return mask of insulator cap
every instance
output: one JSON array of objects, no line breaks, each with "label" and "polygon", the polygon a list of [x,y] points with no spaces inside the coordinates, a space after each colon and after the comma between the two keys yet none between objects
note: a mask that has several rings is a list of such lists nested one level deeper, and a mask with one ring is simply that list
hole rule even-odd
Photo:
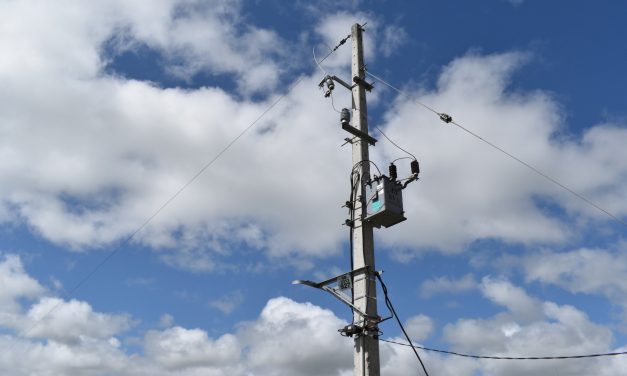
[{"label": "insulator cap", "polygon": [[392,163],[389,166],[389,178],[393,181],[395,181],[397,178],[397,166]]},{"label": "insulator cap", "polygon": [[420,172],[419,163],[417,160],[413,160],[410,165],[411,170],[412,174],[418,175]]}]

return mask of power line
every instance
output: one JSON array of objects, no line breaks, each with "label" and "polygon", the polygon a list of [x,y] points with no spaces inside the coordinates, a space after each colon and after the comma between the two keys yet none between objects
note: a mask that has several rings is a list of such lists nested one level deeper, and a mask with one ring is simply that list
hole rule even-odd
[{"label": "power line", "polygon": [[403,346],[410,347],[427,351],[442,353],[462,357],[478,359],[507,360],[543,360],[578,359],[586,358],[607,357],[612,356],[627,355],[627,351],[592,354],[561,356],[549,356],[527,357],[518,357],[496,356],[487,356],[467,354],[431,348],[390,340],[383,339],[379,338],[380,341]]},{"label": "power line", "polygon": [[[462,130],[512,159],[525,167],[571,194],[577,198],[621,224],[627,227],[627,222],[616,215],[587,198],[573,189],[569,187],[525,161],[509,152],[497,145],[465,127],[453,120],[451,116],[446,113],[438,111],[424,103],[414,98],[415,103],[437,115],[444,122],[453,124]],[[403,95],[409,95],[373,73],[365,71],[371,77]]]},{"label": "power line", "polygon": [[[285,93],[282,94],[273,102],[254,120],[235,137],[209,161],[203,165],[201,169],[184,184],[171,196],[149,217],[135,230],[115,247],[77,283],[66,293],[62,295],[62,299],[68,299],[110,260],[121,250],[123,245],[127,244],[170,204],[186,189],[193,183],[243,136],[252,128],[269,112],[287,96],[299,83],[303,81],[306,76],[302,74],[298,79],[289,86]],[[33,331],[42,321],[56,311],[64,301],[61,300],[31,325],[22,335],[26,336]],[[343,45],[349,37],[342,39],[338,45],[319,61],[315,61],[318,65],[324,61],[342,45]]]},{"label": "power line", "polygon": [[396,143],[389,138],[379,127],[375,126],[375,130],[376,129],[393,145],[397,148],[409,155],[415,160],[417,159],[413,154],[401,147]]}]

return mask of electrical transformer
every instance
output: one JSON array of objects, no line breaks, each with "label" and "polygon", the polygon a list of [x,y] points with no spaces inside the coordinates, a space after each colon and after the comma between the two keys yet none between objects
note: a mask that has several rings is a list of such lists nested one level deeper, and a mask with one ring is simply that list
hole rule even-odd
[{"label": "electrical transformer", "polygon": [[402,185],[400,182],[391,180],[386,176],[380,176],[364,184],[364,188],[366,208],[366,216],[365,220],[369,222],[375,227],[379,228],[383,226],[387,228],[405,220],[403,208],[402,195]]}]

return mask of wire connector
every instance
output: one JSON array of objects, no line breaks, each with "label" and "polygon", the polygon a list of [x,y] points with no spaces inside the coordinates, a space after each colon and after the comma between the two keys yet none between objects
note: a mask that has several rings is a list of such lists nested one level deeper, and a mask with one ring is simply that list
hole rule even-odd
[{"label": "wire connector", "polygon": [[348,34],[346,37],[339,41],[338,45],[335,46],[332,51],[336,51],[339,47],[345,44],[347,40],[351,38],[351,34]]},{"label": "wire connector", "polygon": [[448,124],[449,122],[450,124],[453,120],[453,118],[449,115],[445,113],[439,113],[439,116],[441,120]]}]

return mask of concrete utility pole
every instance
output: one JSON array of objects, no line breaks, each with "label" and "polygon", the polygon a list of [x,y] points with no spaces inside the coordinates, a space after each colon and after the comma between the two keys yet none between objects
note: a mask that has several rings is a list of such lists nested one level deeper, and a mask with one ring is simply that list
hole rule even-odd
[{"label": "concrete utility pole", "polygon": [[[352,257],[354,271],[363,267],[367,267],[365,272],[354,276],[353,287],[353,297],[354,305],[370,317],[377,317],[376,282],[373,273],[375,269],[373,226],[367,221],[361,221],[366,215],[366,208],[363,204],[363,185],[358,183],[356,190],[355,200],[352,204],[356,212],[354,224]],[[354,339],[354,376],[380,376],[379,347],[378,339],[370,335],[356,335]],[[366,92],[365,85],[357,84],[352,89],[353,127],[368,135]],[[365,72],[362,37],[362,27],[358,24],[354,24],[351,31],[352,41],[352,73],[353,81],[365,82]],[[358,170],[363,181],[370,179],[369,144],[365,139],[356,139],[352,146],[352,159],[354,167],[359,164]],[[365,318],[354,312],[354,323],[361,323],[366,326]]]},{"label": "concrete utility pole", "polygon": [[[341,40],[331,53],[346,42],[350,37],[352,41],[352,80],[348,83],[334,75],[326,75],[318,85],[320,89],[324,89],[324,97],[331,97],[336,82],[352,92],[352,125],[350,109],[343,108],[340,113],[340,122],[342,129],[352,134],[353,138],[345,138],[346,142],[352,144],[351,199],[345,206],[349,209],[350,217],[344,224],[350,226],[351,236],[351,268],[350,272],[319,282],[304,280],[293,280],[293,284],[309,286],[329,293],[351,308],[353,313],[352,323],[339,330],[342,336],[354,338],[354,376],[380,376],[379,341],[380,330],[377,325],[383,321],[377,312],[376,281],[380,277],[375,268],[373,228],[390,227],[405,220],[402,199],[402,190],[410,183],[418,179],[419,172],[419,163],[414,157],[411,163],[411,177],[398,180],[396,166],[392,162],[389,167],[389,177],[380,173],[371,178],[370,173],[369,145],[374,145],[378,141],[368,133],[366,93],[374,88],[365,80],[366,72],[363,53],[362,25],[354,24],[350,35]],[[346,293],[350,288],[352,297]],[[406,153],[413,157],[413,154],[401,149]]]}]

